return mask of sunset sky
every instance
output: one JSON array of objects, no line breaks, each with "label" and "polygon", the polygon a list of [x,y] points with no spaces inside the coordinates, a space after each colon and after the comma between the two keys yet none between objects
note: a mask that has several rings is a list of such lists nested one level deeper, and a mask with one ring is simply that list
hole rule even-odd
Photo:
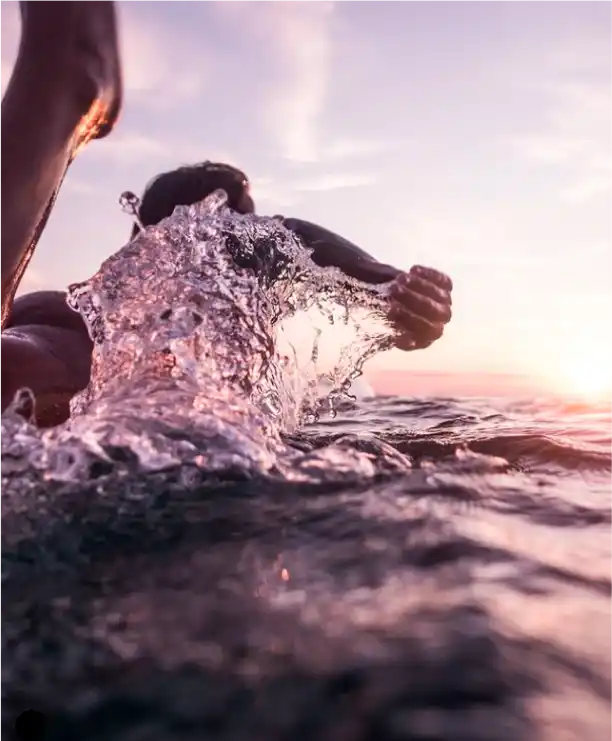
[{"label": "sunset sky", "polygon": [[[612,366],[609,335],[612,304],[611,159],[611,3],[583,2],[358,2],[258,3],[119,2],[126,90],[124,116],[112,137],[90,147],[73,166],[22,289],[57,287],[91,276],[104,258],[124,244],[132,226],[117,204],[124,189],[140,192],[152,175],[176,165],[221,158],[249,173],[259,213],[294,215],[317,222],[353,240],[384,261],[408,269],[414,262],[436,267],[454,278],[454,318],[444,338],[429,350],[406,354],[395,351],[373,361],[380,368],[446,371],[490,371],[584,380]],[[2,1],[2,87],[7,86],[20,31],[17,4]]]}]

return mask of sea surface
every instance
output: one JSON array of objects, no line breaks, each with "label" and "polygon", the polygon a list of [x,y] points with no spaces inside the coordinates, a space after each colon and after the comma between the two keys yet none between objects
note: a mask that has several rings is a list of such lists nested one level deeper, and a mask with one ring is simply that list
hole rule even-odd
[{"label": "sea surface", "polygon": [[[610,735],[611,405],[555,399],[351,398],[346,393],[359,361],[340,369],[321,404],[306,372],[300,384],[274,353],[268,321],[280,304],[267,304],[252,273],[238,271],[233,281],[200,284],[230,238],[207,249],[224,230],[240,233],[243,245],[264,238],[276,226],[185,209],[161,228],[132,243],[71,294],[96,341],[91,388],[75,404],[73,419],[67,425],[43,434],[11,411],[2,419],[2,607],[3,731],[9,736],[15,717],[31,708],[46,714],[49,741],[186,741],[208,739],[243,741],[607,741]],[[201,260],[197,285],[189,277],[195,268],[162,259],[174,240],[187,241],[181,224],[190,226]],[[370,331],[360,339],[358,361],[382,344]],[[147,284],[164,279],[164,294]]]}]

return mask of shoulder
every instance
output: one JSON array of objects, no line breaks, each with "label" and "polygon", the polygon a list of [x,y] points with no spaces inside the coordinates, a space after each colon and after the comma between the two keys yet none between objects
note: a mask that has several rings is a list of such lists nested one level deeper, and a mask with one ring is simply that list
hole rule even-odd
[{"label": "shoulder", "polygon": [[71,309],[66,302],[66,294],[62,291],[39,291],[20,296],[14,302],[5,329],[11,329],[23,326],[50,326],[87,334],[87,329],[80,315]]},{"label": "shoulder", "polygon": [[61,291],[40,291],[22,296],[15,300],[3,334],[3,346],[21,347],[20,353],[29,355],[36,351],[49,356],[80,375],[89,371],[92,343],[86,326],[80,314],[70,308],[66,302],[66,294]]},{"label": "shoulder", "polygon": [[91,361],[92,343],[82,318],[67,306],[63,292],[43,291],[21,297],[15,301],[6,328],[2,333],[2,408],[4,409],[18,389],[27,386],[33,390],[37,399],[37,406],[47,406],[47,398],[68,398],[86,386],[89,380]]}]

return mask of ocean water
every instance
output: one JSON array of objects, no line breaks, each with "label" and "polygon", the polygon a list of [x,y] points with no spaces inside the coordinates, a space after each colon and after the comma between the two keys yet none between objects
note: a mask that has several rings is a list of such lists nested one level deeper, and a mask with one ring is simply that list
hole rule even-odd
[{"label": "ocean water", "polygon": [[[270,340],[278,314],[309,307],[322,295],[294,267],[303,258],[272,220],[244,221],[209,203],[205,209],[186,209],[118,252],[91,280],[72,289],[70,298],[89,324],[96,345],[92,385],[74,405],[74,418],[62,428],[42,434],[10,411],[2,420],[2,600],[3,730],[9,734],[16,715],[30,708],[46,713],[49,739],[152,741],[204,739],[401,741],[604,741],[610,735],[610,406],[555,399],[351,398],[345,393],[363,361],[385,347],[389,331],[358,328],[353,357],[327,374],[323,401],[312,366],[295,375]],[[261,255],[271,235],[292,259],[279,268],[278,255],[265,267],[233,269],[227,246],[256,244]],[[363,305],[367,293],[338,277],[329,293]],[[193,245],[186,259],[163,260],[176,243]],[[273,266],[274,280],[263,292],[261,282]],[[370,295],[373,314],[382,297]]]}]

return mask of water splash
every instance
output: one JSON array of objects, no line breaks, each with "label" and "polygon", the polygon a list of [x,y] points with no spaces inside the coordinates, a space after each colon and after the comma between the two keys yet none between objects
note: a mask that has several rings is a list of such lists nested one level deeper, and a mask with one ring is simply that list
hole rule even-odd
[{"label": "water splash", "polygon": [[[333,410],[369,357],[390,345],[391,331],[382,319],[386,301],[384,290],[362,284],[337,270],[318,268],[294,235],[276,218],[236,214],[226,207],[226,194],[219,190],[197,205],[180,207],[159,225],[145,229],[104,263],[92,279],[69,287],[67,303],[84,317],[94,344],[91,378],[88,388],[73,400],[71,420],[61,428],[42,434],[32,430],[31,448],[39,450],[37,459],[47,477],[75,479],[87,473],[93,461],[116,464],[117,451],[130,451],[144,470],[159,470],[187,463],[210,472],[273,473],[302,480],[332,462],[345,475],[351,469],[356,476],[373,475],[376,453],[347,452],[342,445],[321,454],[321,462],[297,463],[301,454],[285,445],[282,436],[304,419],[314,419],[323,410]],[[351,321],[351,308],[365,307],[370,327],[356,326],[357,342],[353,342],[330,373],[331,387],[322,404],[317,391],[318,370],[315,345],[308,368],[298,367],[280,356],[276,340],[279,323],[301,311],[315,308],[330,321],[337,321],[338,305],[347,324]],[[123,195],[121,204],[137,217],[138,202]],[[3,420],[9,439],[16,421],[14,411]],[[337,464],[344,454],[346,466]]]},{"label": "water splash", "polygon": [[140,217],[140,211],[141,201],[132,191],[124,191],[119,198],[119,203],[122,210],[133,218],[134,221],[141,231],[144,231],[145,227]]}]

